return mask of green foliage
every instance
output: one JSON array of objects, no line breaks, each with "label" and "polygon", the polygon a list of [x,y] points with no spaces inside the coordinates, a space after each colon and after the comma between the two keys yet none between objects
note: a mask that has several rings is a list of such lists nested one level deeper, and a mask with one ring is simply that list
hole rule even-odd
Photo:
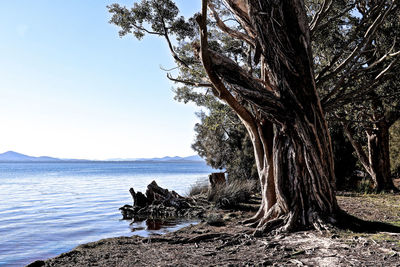
[{"label": "green foliage", "polygon": [[198,114],[201,120],[195,127],[196,136],[195,141],[192,147],[200,156],[205,158],[208,164],[214,168],[227,170],[229,180],[242,179],[257,179],[257,173],[255,165],[253,148],[251,142],[243,125],[238,118],[229,107],[216,101],[209,111],[208,115],[203,112]]},{"label": "green foliage", "polygon": [[357,192],[365,194],[369,194],[377,192],[374,189],[373,183],[372,183],[371,179],[366,178],[362,178],[357,184],[356,188],[354,188]]},{"label": "green foliage", "polygon": [[[139,3],[134,3],[134,6],[130,9],[122,7],[118,4],[113,4],[107,7],[110,13],[113,13],[110,23],[117,25],[122,29],[118,32],[121,37],[131,33],[138,39],[142,39],[146,33],[149,34],[163,35],[171,33],[174,33],[178,40],[182,40],[188,37],[193,37],[195,33],[194,20],[190,20],[186,21],[182,16],[178,16],[180,11],[173,1],[169,0],[143,0]],[[145,28],[150,25],[150,29]]]}]

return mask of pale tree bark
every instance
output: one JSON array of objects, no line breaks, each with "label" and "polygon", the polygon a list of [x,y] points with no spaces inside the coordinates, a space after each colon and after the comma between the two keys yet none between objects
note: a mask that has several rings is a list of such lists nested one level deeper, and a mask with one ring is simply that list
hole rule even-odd
[{"label": "pale tree bark", "polygon": [[[243,1],[226,0],[226,3],[247,31],[253,34],[265,65],[263,69],[268,71],[261,81],[249,75],[239,66],[227,58],[208,49],[206,20],[207,12],[207,1],[203,0],[202,14],[198,19],[201,31],[201,41],[199,54],[210,81],[219,93],[220,98],[230,105],[238,114],[248,130],[254,145],[256,158],[262,189],[262,202],[261,209],[253,219],[258,221],[258,233],[275,229],[286,231],[313,227],[320,230],[335,222],[339,211],[334,190],[335,181],[332,149],[328,129],[316,90],[313,71],[309,28],[302,1],[259,1],[255,0]],[[241,113],[237,105],[244,109],[244,105],[229,100],[229,96],[236,98],[227,90],[226,86],[256,111],[256,115]],[[274,134],[272,135],[271,122],[274,126]],[[251,117],[250,121],[245,117]]]}]

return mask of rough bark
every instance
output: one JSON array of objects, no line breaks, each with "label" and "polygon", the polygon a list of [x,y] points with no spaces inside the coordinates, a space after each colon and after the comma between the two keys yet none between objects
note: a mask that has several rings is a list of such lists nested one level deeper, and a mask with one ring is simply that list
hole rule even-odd
[{"label": "rough bark", "polygon": [[[206,14],[207,1],[203,0],[203,11],[198,20],[201,30],[201,45],[199,54],[210,80],[216,89],[222,93],[227,93],[226,84],[250,106],[259,112],[247,120],[242,113],[237,112],[246,126],[253,142],[262,190],[262,204],[260,210],[252,220],[258,222],[258,232],[276,229],[287,231],[308,228],[325,229],[330,223],[334,223],[339,210],[335,196],[334,187],[335,181],[332,148],[327,126],[316,90],[313,72],[309,30],[303,2],[294,0],[290,1],[225,1],[233,13],[243,21],[243,27],[254,33],[264,62],[269,73],[262,81],[250,76],[239,66],[208,49],[207,41]],[[238,109],[227,98],[223,99],[237,111]],[[272,141],[271,127],[270,122],[274,122],[274,132]],[[273,93],[268,88],[274,88]],[[272,85],[265,87],[265,83]]]},{"label": "rough bark", "polygon": [[393,190],[394,188],[393,182],[391,178],[390,165],[389,142],[389,129],[385,122],[380,122],[379,128],[367,132],[368,144],[369,152],[370,174],[374,183],[374,187],[377,192]]}]

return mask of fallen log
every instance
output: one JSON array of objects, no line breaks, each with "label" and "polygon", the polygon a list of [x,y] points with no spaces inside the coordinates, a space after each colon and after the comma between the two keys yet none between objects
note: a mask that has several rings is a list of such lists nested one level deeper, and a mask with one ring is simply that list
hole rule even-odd
[{"label": "fallen log", "polygon": [[147,186],[146,193],[137,192],[131,187],[129,191],[133,200],[133,205],[125,205],[120,208],[123,218],[124,219],[134,219],[141,220],[149,218],[183,217],[201,217],[204,212],[204,208],[198,206],[194,206],[194,199],[183,197],[174,191],[170,191],[159,186],[154,180]]}]

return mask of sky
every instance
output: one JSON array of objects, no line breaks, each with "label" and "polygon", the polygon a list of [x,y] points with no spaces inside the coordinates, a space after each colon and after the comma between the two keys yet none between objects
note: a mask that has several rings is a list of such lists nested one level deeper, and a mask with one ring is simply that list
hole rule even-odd
[{"label": "sky", "polygon": [[[191,147],[194,137],[193,127],[198,120],[194,113],[199,109],[193,105],[186,105],[173,100],[172,84],[166,77],[166,73],[159,67],[170,68],[175,66],[164,40],[153,37],[145,37],[141,42],[130,36],[119,39],[117,27],[108,23],[110,16],[106,6],[115,2],[129,6],[133,5],[134,0],[67,0],[2,0],[0,14],[0,153],[11,150],[33,156],[50,156],[64,158],[100,159],[175,156],[186,156],[195,154]],[[200,0],[177,0],[177,4],[185,15],[190,15],[200,10]]]}]

